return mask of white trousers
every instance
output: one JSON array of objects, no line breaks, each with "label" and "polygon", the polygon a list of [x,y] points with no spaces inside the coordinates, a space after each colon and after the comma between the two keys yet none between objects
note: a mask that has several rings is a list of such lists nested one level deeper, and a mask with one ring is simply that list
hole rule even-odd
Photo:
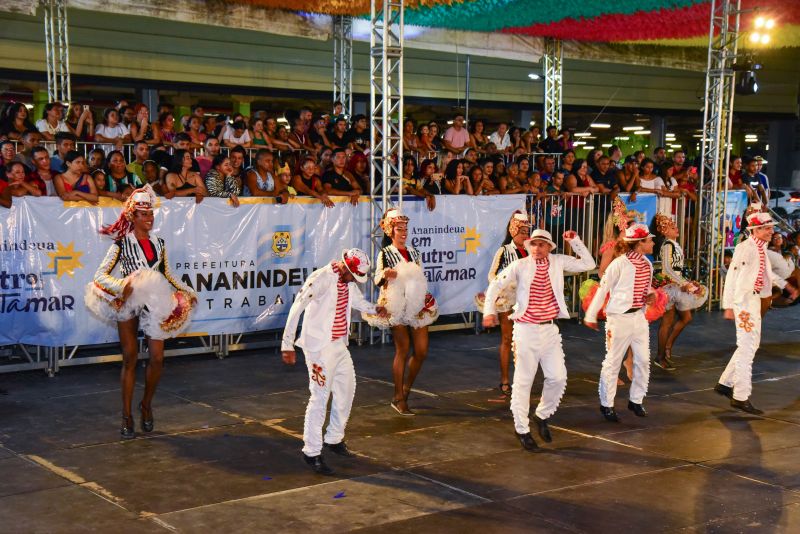
[{"label": "white trousers", "polygon": [[516,432],[522,434],[530,432],[529,410],[530,406],[530,393],[538,367],[541,366],[544,377],[544,385],[540,401],[535,412],[537,417],[544,420],[550,417],[557,409],[566,387],[567,373],[561,335],[558,327],[554,324],[537,325],[528,323],[515,322],[513,326],[513,338],[515,362],[510,407],[513,415]]},{"label": "white trousers", "polygon": [[762,320],[761,319],[761,300],[758,295],[752,294],[747,296],[742,307],[734,305],[733,309],[735,317],[736,336],[737,348],[721,376],[719,382],[724,385],[733,388],[733,399],[744,401],[750,397],[752,390],[752,366],[755,354],[760,345]]},{"label": "white trousers", "polygon": [[305,358],[308,369],[310,396],[305,415],[303,438],[304,442],[303,453],[312,457],[321,454],[323,442],[322,430],[326,417],[326,411],[329,398],[332,394],[330,419],[325,433],[324,442],[330,444],[337,444],[343,440],[346,426],[350,413],[355,392],[356,379],[352,359],[343,338],[331,343],[319,352],[305,352]]},{"label": "white trousers", "polygon": [[649,381],[650,366],[649,343],[649,325],[642,310],[633,313],[625,314],[609,314],[606,323],[606,355],[602,365],[599,384],[599,395],[601,405],[605,407],[613,407],[617,388],[617,382],[620,368],[629,346],[633,350],[633,379],[630,389],[629,400],[637,404],[641,404],[647,392]]}]

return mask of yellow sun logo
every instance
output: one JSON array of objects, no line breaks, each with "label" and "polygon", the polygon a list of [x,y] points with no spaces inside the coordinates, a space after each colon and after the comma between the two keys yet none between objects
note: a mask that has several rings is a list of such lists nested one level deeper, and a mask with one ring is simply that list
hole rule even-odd
[{"label": "yellow sun logo", "polygon": [[480,234],[478,234],[475,227],[467,227],[465,233],[461,234],[462,243],[461,246],[467,254],[477,254],[478,250],[481,245],[480,240]]},{"label": "yellow sun logo", "polygon": [[72,278],[76,269],[84,267],[80,262],[80,258],[84,252],[74,251],[74,242],[69,242],[66,247],[62,243],[58,242],[56,251],[47,253],[51,260],[47,268],[54,272],[59,280],[65,272]]}]

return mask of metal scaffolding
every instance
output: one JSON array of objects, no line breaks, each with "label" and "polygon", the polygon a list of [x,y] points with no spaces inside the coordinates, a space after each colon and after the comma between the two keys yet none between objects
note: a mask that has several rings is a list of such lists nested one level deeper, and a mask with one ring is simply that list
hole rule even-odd
[{"label": "metal scaffolding", "polygon": [[706,78],[700,177],[700,191],[697,208],[698,226],[696,276],[706,284],[709,292],[708,309],[720,299],[720,267],[723,263],[727,223],[726,200],[728,189],[727,179],[729,171],[735,80],[734,64],[736,60],[739,34],[740,12],[740,0],[712,0],[709,39],[707,72]]},{"label": "metal scaffolding", "polygon": [[352,116],[352,45],[353,41],[352,34],[353,20],[351,16],[337,15],[333,17],[333,31],[334,53],[333,63],[334,67],[333,86],[333,102],[340,101],[343,105],[344,112],[348,118]]},{"label": "metal scaffolding", "polygon": [[[391,196],[396,195],[396,205],[402,208],[402,159],[403,155],[402,134],[403,108],[403,54],[404,34],[403,0],[371,0],[370,23],[370,189],[370,214],[371,236],[370,257],[375,258],[380,248],[383,235],[379,225],[382,215],[391,204]],[[376,289],[370,281],[370,292],[374,293]],[[382,342],[387,338],[382,332]],[[370,334],[370,342],[374,341]]]},{"label": "metal scaffolding", "polygon": [[542,58],[543,65],[544,85],[544,125],[545,131],[550,125],[555,126],[560,129],[562,124],[562,99],[563,95],[562,91],[563,57],[562,42],[560,39],[548,38],[544,38],[544,54]]},{"label": "metal scaffolding", "polygon": [[44,20],[48,92],[49,102],[71,102],[71,97],[67,11],[67,0],[42,0],[41,5],[44,12]]}]

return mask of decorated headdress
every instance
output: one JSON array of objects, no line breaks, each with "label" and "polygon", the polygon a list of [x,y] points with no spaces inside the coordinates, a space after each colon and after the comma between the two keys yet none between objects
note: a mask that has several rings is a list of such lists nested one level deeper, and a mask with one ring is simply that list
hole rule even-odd
[{"label": "decorated headdress", "polygon": [[645,224],[637,223],[625,229],[623,238],[623,241],[628,242],[634,242],[638,241],[643,240],[649,237],[654,237],[650,233],[648,228]]},{"label": "decorated headdress", "polygon": [[668,227],[674,223],[673,219],[669,216],[661,213],[657,213],[654,218],[655,223],[655,227],[658,233],[663,234]]},{"label": "decorated headdress", "polygon": [[400,209],[396,208],[392,208],[387,210],[383,218],[380,223],[380,227],[387,236],[391,237],[395,226],[399,224],[408,224],[409,218],[402,213]]},{"label": "decorated headdress", "polygon": [[100,233],[111,236],[115,239],[120,239],[129,233],[133,230],[133,220],[135,211],[153,211],[157,198],[150,184],[148,184],[143,187],[135,190],[128,198],[124,204],[123,210],[116,222],[101,228]]},{"label": "decorated headdress", "polygon": [[513,214],[509,222],[508,231],[512,238],[519,234],[520,230],[524,227],[530,228],[531,224],[530,220],[526,214],[520,210],[516,210]]},{"label": "decorated headdress", "polygon": [[745,212],[746,217],[754,213],[758,213],[765,212],[764,205],[760,202],[754,202],[749,204]]},{"label": "decorated headdress", "polygon": [[615,197],[612,206],[612,221],[619,231],[623,232],[627,229],[630,219],[627,207],[623,201],[619,197]]},{"label": "decorated headdress", "polygon": [[370,268],[370,262],[368,256],[361,250],[357,248],[352,248],[343,251],[342,256],[342,260],[349,272],[353,275],[357,282],[364,283],[367,279]]},{"label": "decorated headdress", "polygon": [[752,229],[757,228],[768,226],[773,226],[776,224],[772,217],[769,213],[755,212],[747,216],[748,229]]}]

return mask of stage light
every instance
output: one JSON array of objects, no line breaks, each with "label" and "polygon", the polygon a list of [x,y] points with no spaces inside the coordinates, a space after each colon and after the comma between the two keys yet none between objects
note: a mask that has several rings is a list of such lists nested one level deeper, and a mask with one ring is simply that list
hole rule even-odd
[{"label": "stage light", "polygon": [[636,135],[648,135],[652,132],[649,130],[641,130],[633,132]]},{"label": "stage light", "polygon": [[770,41],[770,36],[767,34],[763,34],[760,39],[760,43],[765,45],[769,43]]},{"label": "stage light", "polygon": [[609,148],[613,146],[611,143],[605,143],[600,146],[604,148]]},{"label": "stage light", "polygon": [[581,146],[586,144],[586,142],[584,141],[577,141],[573,143],[573,146]]},{"label": "stage light", "polygon": [[573,134],[575,135],[572,136],[578,138],[589,137],[591,134],[589,132],[581,132]]},{"label": "stage light", "polygon": [[607,129],[611,127],[611,125],[606,123],[593,123],[589,126],[592,128],[603,129]]},{"label": "stage light", "polygon": [[754,71],[750,70],[740,73],[735,88],[735,93],[743,96],[756,94],[759,89],[758,83]]},{"label": "stage light", "polygon": [[528,76],[531,80],[538,80],[542,77],[539,74],[535,73],[529,73]]},{"label": "stage light", "polygon": [[762,17],[757,17],[754,22],[754,26],[757,28],[760,28],[764,26],[765,24],[765,19]]},{"label": "stage light", "polygon": [[530,126],[534,126],[536,123],[536,121],[535,120],[531,120],[529,124]]},{"label": "stage light", "polygon": [[623,141],[627,141],[631,138],[627,136],[618,136],[620,137],[615,137],[616,140]]},{"label": "stage light", "polygon": [[774,19],[769,19],[765,21],[765,28],[768,29],[773,29],[775,25],[775,23]]},{"label": "stage light", "polygon": [[621,129],[624,131],[635,131],[642,130],[645,128],[642,126],[626,126]]},{"label": "stage light", "polygon": [[761,39],[761,34],[758,32],[753,32],[752,34],[751,32],[750,38],[751,42],[755,43],[759,43]]},{"label": "stage light", "polygon": [[587,145],[583,147],[586,150],[592,150],[596,148],[592,145]]}]

